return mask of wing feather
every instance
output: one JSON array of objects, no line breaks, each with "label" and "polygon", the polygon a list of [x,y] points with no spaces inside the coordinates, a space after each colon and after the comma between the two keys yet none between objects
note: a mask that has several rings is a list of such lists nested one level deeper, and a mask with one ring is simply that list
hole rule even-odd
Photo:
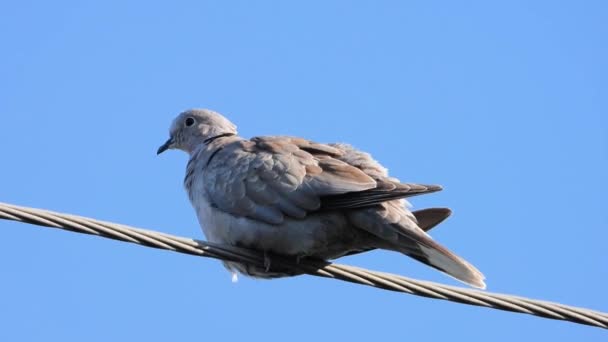
[{"label": "wing feather", "polygon": [[385,202],[408,197],[435,192],[442,190],[441,186],[435,185],[403,184],[397,184],[399,185],[391,189],[386,189],[376,188],[353,193],[348,193],[326,196],[322,198],[321,208],[325,210],[352,209],[366,207],[376,205]]}]

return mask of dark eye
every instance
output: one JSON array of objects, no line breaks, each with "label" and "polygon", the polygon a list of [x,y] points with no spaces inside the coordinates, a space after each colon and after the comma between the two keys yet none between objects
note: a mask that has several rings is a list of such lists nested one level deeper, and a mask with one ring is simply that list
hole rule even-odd
[{"label": "dark eye", "polygon": [[190,117],[188,117],[185,121],[185,125],[188,127],[193,125],[195,121],[194,118]]}]

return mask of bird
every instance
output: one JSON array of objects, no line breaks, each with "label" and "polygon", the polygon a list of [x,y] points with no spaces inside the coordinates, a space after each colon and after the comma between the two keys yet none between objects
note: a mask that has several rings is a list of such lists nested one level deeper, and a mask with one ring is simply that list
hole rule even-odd
[{"label": "bird", "polygon": [[475,288],[485,289],[484,275],[474,266],[435,241],[427,232],[448,217],[452,211],[446,208],[433,208],[412,212],[405,198],[440,191],[442,186],[401,182],[388,174],[388,170],[369,154],[344,143],[319,143],[303,138],[287,136],[259,136],[247,139],[238,135],[237,126],[217,112],[207,109],[190,109],[180,113],[171,123],[168,140],[158,148],[157,155],[171,149],[181,150],[189,154],[184,181],[186,192],[207,240],[214,243],[253,249],[263,252],[265,257],[264,267],[234,262],[223,262],[235,277],[237,273],[257,278],[273,278],[293,275],[285,270],[272,270],[272,255],[325,261],[377,249],[388,250],[406,255]]}]

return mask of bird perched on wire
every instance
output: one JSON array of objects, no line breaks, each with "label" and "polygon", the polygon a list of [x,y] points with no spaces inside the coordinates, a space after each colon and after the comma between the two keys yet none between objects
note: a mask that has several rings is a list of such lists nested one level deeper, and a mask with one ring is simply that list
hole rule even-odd
[{"label": "bird perched on wire", "polygon": [[377,248],[400,252],[477,288],[485,288],[484,275],[466,261],[433,240],[425,231],[442,221],[450,214],[449,209],[435,208],[411,213],[404,198],[439,191],[441,186],[405,183],[388,176],[388,171],[369,155],[346,144],[322,144],[301,138],[282,136],[257,137],[246,139],[238,136],[236,126],[217,112],[205,109],[192,109],[179,114],[170,126],[170,137],[158,150],[158,154],[170,149],[179,149],[190,154],[184,184],[206,238],[212,242],[260,250],[267,256],[264,268],[231,262],[225,262],[227,268],[253,277],[268,278],[290,275],[272,270],[272,254],[299,258],[332,259]]}]

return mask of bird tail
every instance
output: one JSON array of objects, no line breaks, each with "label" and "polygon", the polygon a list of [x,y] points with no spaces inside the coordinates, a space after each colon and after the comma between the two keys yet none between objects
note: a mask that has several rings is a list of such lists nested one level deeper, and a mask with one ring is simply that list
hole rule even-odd
[{"label": "bird tail", "polygon": [[423,233],[414,235],[410,234],[400,234],[399,239],[399,243],[396,249],[401,252],[450,276],[458,280],[476,288],[485,289],[486,285],[484,281],[485,277],[479,270],[462,258],[451,252],[449,250],[433,240],[427,235]]},{"label": "bird tail", "polygon": [[412,217],[405,215],[399,215],[399,221],[387,218],[388,210],[380,210],[373,208],[361,210],[356,210],[349,212],[349,219],[354,226],[370,233],[378,238],[376,247],[400,252],[451,276],[460,281],[477,288],[485,289],[484,277],[482,273],[469,263],[432,239],[426,232],[445,219],[450,215],[451,211],[446,208],[433,208],[414,212]]}]

